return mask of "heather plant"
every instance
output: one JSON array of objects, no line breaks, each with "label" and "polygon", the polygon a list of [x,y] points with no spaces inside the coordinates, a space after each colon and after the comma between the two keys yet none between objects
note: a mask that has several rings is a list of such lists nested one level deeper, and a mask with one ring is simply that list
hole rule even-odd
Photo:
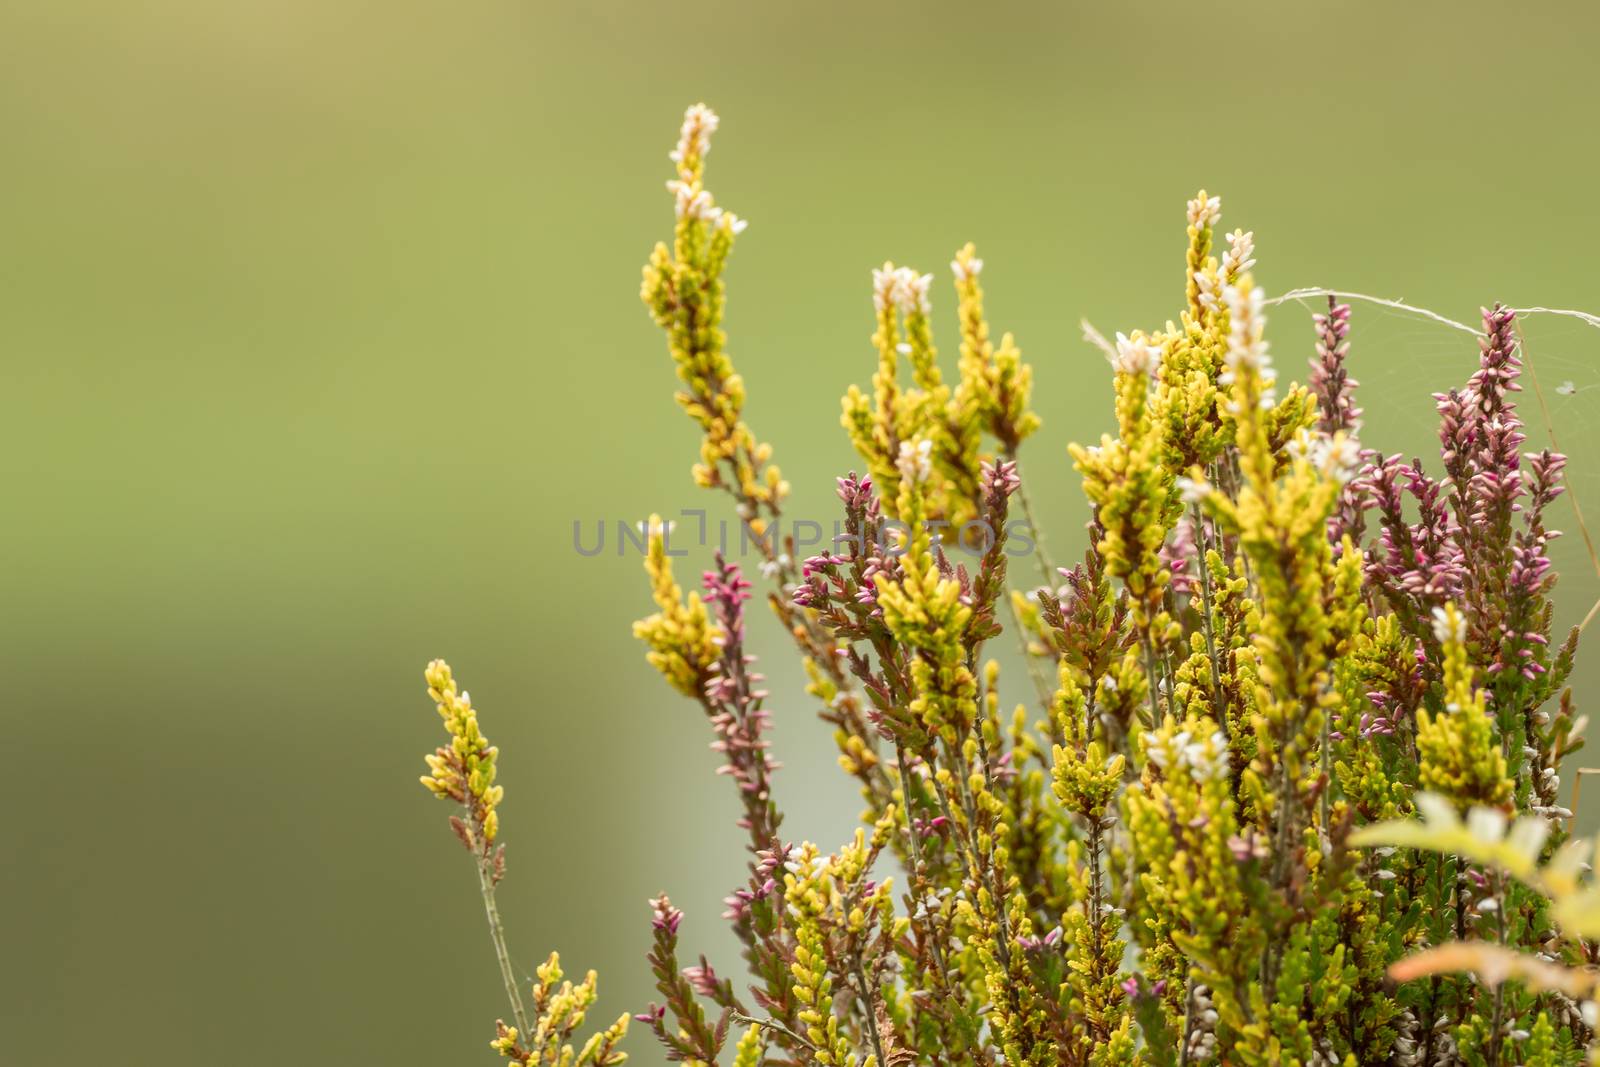
[{"label": "heather plant", "polygon": [[[933,276],[887,262],[871,276],[873,378],[843,396],[841,422],[861,466],[837,479],[840,536],[808,559],[784,524],[787,485],[744,417],[745,386],[726,349],[724,272],[744,222],[718,205],[704,180],[716,115],[702,105],[688,109],[673,159],[674,234],[650,254],[641,292],[678,372],[678,401],[703,437],[693,481],[726,494],[759,560],[764,600],[790,636],[863,811],[855,836],[834,852],[783,838],[763,679],[746,647],[747,607],[758,594],[737,560],[719,552],[696,593],[673,575],[669,524],[650,518],[644,564],[656,611],[634,625],[650,664],[705,715],[748,849],[747,876],[726,901],[748,973],[738,982],[678,948],[682,914],[665,895],[651,901],[648,961],[662,999],[634,1015],[675,1062],[849,1067],[936,1065],[1552,1065],[1594,1062],[1600,896],[1560,800],[1560,767],[1583,743],[1568,684],[1578,636],[1553,634],[1547,509],[1562,491],[1563,456],[1528,452],[1517,405],[1522,345],[1512,309],[1484,310],[1475,374],[1436,398],[1441,455],[1431,466],[1367,447],[1348,363],[1351,308],[1329,295],[1303,386],[1278,383],[1251,232],[1219,236],[1221,200],[1202,192],[1188,202],[1181,298],[1174,319],[1099,341],[1112,363],[1115,432],[1070,452],[1092,512],[1081,556],[1057,568],[1034,522],[1018,453],[1037,428],[1030,371],[1013,336],[989,330],[977,251],[967,244],[952,260],[959,357],[948,381],[934,343]],[[461,809],[450,823],[474,862],[511,1012],[492,1046],[518,1065],[620,1064],[628,1016],[580,1041],[596,981],[566,982],[553,955],[526,995],[515,980],[494,895],[503,874],[495,754],[446,665],[435,661],[426,678],[448,734],[423,784]],[[1005,698],[990,642],[1014,640],[1030,678]]]}]

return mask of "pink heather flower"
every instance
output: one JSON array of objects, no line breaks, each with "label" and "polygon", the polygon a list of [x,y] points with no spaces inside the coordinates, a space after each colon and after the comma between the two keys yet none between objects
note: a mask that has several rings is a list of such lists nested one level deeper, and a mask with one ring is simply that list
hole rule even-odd
[{"label": "pink heather flower", "polygon": [[709,999],[716,997],[719,992],[720,982],[713,966],[702,956],[698,964],[683,968],[681,973],[698,994]]},{"label": "pink heather flower", "polygon": [[986,495],[992,498],[1008,498],[1020,487],[1021,483],[1016,461],[984,461],[980,468],[980,483],[983,487]]},{"label": "pink heather flower", "polygon": [[652,925],[655,929],[664,931],[675,936],[683,917],[682,911],[673,906],[667,897],[663,896],[653,899],[649,902],[653,911],[652,920]]},{"label": "pink heather flower", "polygon": [[1348,375],[1346,366],[1349,349],[1348,335],[1351,310],[1348,304],[1339,304],[1330,295],[1328,313],[1313,316],[1318,335],[1315,356],[1312,360],[1308,386],[1318,402],[1319,414],[1318,428],[1330,436],[1341,430],[1354,434],[1360,429],[1362,410],[1354,405],[1354,389],[1359,383]]},{"label": "pink heather flower", "polygon": [[1160,555],[1161,564],[1171,573],[1170,587],[1179,596],[1192,596],[1199,585],[1198,571],[1191,569],[1198,557],[1193,519],[1191,515],[1185,513],[1178,521],[1170,541],[1163,545]]},{"label": "pink heather flower", "polygon": [[[1422,473],[1418,464],[1407,465],[1396,455],[1372,464],[1363,480],[1364,489],[1383,522],[1377,542],[1368,553],[1367,568],[1369,578],[1396,592],[1409,594],[1428,609],[1447,600],[1459,600],[1466,573],[1464,556],[1455,536],[1457,528],[1442,494],[1442,486]],[[1419,522],[1407,522],[1407,495],[1413,498]]]}]

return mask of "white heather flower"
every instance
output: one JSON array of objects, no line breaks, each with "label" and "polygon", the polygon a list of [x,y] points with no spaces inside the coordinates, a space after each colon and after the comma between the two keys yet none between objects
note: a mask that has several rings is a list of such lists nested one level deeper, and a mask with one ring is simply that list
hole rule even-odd
[{"label": "white heather flower", "polygon": [[1195,198],[1187,201],[1187,211],[1189,224],[1198,228],[1215,225],[1220,219],[1220,195],[1206,198]]},{"label": "white heather flower", "polygon": [[716,113],[701,102],[686,109],[677,146],[668,156],[675,163],[682,164],[688,156],[704,157],[709,152],[711,135],[718,127],[720,121]]},{"label": "white heather flower", "polygon": [[1332,479],[1342,483],[1348,482],[1361,467],[1361,454],[1359,444],[1352,438],[1342,433],[1332,436],[1315,429],[1302,429],[1287,443],[1286,450],[1292,458],[1305,460]]},{"label": "white heather flower", "polygon": [[1217,780],[1225,774],[1228,767],[1228,750],[1226,736],[1219,729],[1204,741],[1195,741],[1184,746],[1183,755],[1195,779],[1203,782]]},{"label": "white heather flower", "polygon": [[927,438],[921,438],[914,441],[901,441],[898,459],[898,467],[903,478],[914,483],[925,483],[931,478],[932,470],[931,456],[932,440]]},{"label": "white heather flower", "polygon": [[1286,450],[1292,459],[1316,462],[1316,458],[1326,439],[1326,435],[1321,430],[1301,428],[1286,445]]},{"label": "white heather flower", "polygon": [[1435,607],[1432,611],[1432,624],[1435,637],[1441,644],[1450,643],[1463,643],[1466,638],[1467,625],[1464,617],[1452,606],[1447,607]]},{"label": "white heather flower", "polygon": [[1266,320],[1262,311],[1265,299],[1264,291],[1259,286],[1246,291],[1236,285],[1224,284],[1221,296],[1229,311],[1230,329],[1225,363],[1228,369],[1218,381],[1230,386],[1236,379],[1240,368],[1248,367],[1254,370],[1262,382],[1262,407],[1270,406],[1274,399],[1272,384],[1276,378],[1276,371],[1271,365],[1267,343],[1262,334]]},{"label": "white heather flower", "polygon": [[1132,339],[1119,332],[1116,336],[1116,355],[1112,362],[1113,367],[1118,373],[1153,375],[1162,362],[1162,351],[1160,347],[1149,343],[1142,334],[1137,334]]},{"label": "white heather flower", "polygon": [[895,268],[891,263],[885,263],[883,267],[873,271],[875,309],[880,313],[891,305],[903,314],[908,314],[914,307],[926,314],[930,309],[928,294],[933,275],[919,275],[908,267]]},{"label": "white heather flower", "polygon": [[1193,276],[1198,290],[1198,300],[1201,306],[1214,311],[1219,305],[1218,280],[1215,272],[1205,269],[1195,271]]},{"label": "white heather flower", "polygon": [[1361,468],[1362,462],[1360,445],[1353,437],[1340,433],[1327,440],[1323,467],[1330,476],[1341,483],[1348,483]]},{"label": "white heather flower", "polygon": [[709,192],[699,187],[698,183],[691,183],[676,179],[666,182],[667,189],[674,194],[676,201],[675,207],[677,218],[697,218],[715,221],[714,212],[719,212],[714,208],[712,196]]},{"label": "white heather flower", "polygon": [[886,262],[882,268],[875,268],[872,273],[873,281],[875,311],[881,314],[885,310],[893,303],[896,270],[891,263]]},{"label": "white heather flower", "polygon": [[973,257],[969,259],[959,258],[951,262],[950,266],[958,284],[966,284],[976,278],[982,272],[984,261],[980,258]]},{"label": "white heather flower", "polygon": [[1237,229],[1225,237],[1230,247],[1222,256],[1221,272],[1230,282],[1247,272],[1255,265],[1253,232],[1248,232]]},{"label": "white heather flower", "polygon": [[1187,731],[1180,731],[1165,740],[1157,733],[1145,732],[1144,739],[1148,758],[1163,770],[1176,769],[1186,761],[1186,754],[1191,742],[1191,734]]},{"label": "white heather flower", "polygon": [[918,275],[909,268],[902,268],[899,288],[897,294],[897,303],[901,312],[908,314],[914,309],[926,315],[931,311],[929,292],[933,278],[931,274]]},{"label": "white heather flower", "polygon": [[1185,476],[1180,476],[1175,479],[1175,485],[1184,504],[1191,506],[1200,503],[1210,495],[1213,489],[1208,481]]}]

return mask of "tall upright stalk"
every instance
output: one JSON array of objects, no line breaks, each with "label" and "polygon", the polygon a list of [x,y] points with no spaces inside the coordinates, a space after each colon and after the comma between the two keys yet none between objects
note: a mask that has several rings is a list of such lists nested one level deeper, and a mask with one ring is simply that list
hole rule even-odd
[{"label": "tall upright stalk", "polygon": [[521,997],[506,940],[504,928],[496,903],[493,861],[489,853],[480,851],[475,864],[491,937],[503,984],[519,1033],[526,1036],[531,1032],[525,1006]]}]

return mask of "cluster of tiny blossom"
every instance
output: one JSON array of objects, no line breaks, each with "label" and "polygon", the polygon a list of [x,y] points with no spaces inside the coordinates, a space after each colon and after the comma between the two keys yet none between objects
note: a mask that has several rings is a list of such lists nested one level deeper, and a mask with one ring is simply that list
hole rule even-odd
[{"label": "cluster of tiny blossom", "polygon": [[892,307],[904,314],[916,310],[926,313],[930,312],[929,290],[932,280],[932,274],[920,274],[908,267],[896,267],[886,263],[884,267],[873,269],[873,283],[875,307],[880,312]]},{"label": "cluster of tiny blossom", "polygon": [[1222,257],[1221,272],[1223,278],[1230,283],[1236,281],[1240,276],[1249,272],[1255,265],[1253,232],[1236,230],[1225,236],[1229,247]]},{"label": "cluster of tiny blossom", "polygon": [[1187,214],[1189,225],[1198,228],[1215,226],[1221,219],[1221,196],[1206,196],[1202,193],[1199,197],[1190,199],[1187,204]]},{"label": "cluster of tiny blossom", "polygon": [[1218,378],[1219,385],[1232,386],[1240,367],[1247,367],[1255,373],[1263,384],[1261,401],[1262,407],[1271,407],[1275,401],[1275,389],[1271,386],[1276,379],[1276,371],[1271,364],[1267,342],[1264,337],[1265,317],[1263,313],[1265,294],[1259,287],[1224,285],[1220,296],[1229,313],[1229,330],[1225,360],[1227,368]]},{"label": "cluster of tiny blossom", "polygon": [[1112,361],[1114,369],[1119,373],[1154,376],[1161,364],[1162,350],[1158,344],[1153,344],[1141,334],[1136,332],[1132,338],[1120,332],[1116,335],[1115,354]]}]

